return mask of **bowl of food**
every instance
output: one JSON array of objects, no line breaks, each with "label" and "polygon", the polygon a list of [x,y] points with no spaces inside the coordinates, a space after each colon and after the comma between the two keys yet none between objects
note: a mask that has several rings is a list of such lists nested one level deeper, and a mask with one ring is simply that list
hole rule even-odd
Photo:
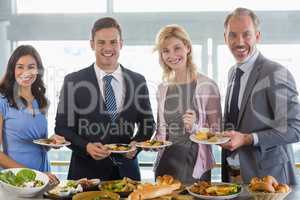
[{"label": "bowl of food", "polygon": [[9,193],[15,196],[20,197],[33,197],[37,195],[43,191],[48,184],[49,183],[49,179],[47,175],[41,172],[35,170],[24,168],[13,168],[9,169],[3,170],[0,173],[0,183],[3,189]]},{"label": "bowl of food", "polygon": [[240,195],[242,191],[242,187],[240,185],[232,183],[216,182],[199,181],[188,187],[187,186],[187,191],[193,196],[203,199],[230,199],[235,198]]},{"label": "bowl of food", "polygon": [[291,189],[288,185],[279,183],[277,181],[273,176],[266,176],[262,178],[254,177],[252,178],[249,185],[248,185],[247,189],[251,196],[253,196],[254,200],[281,200],[285,199],[291,191]]},{"label": "bowl of food", "polygon": [[118,180],[106,181],[102,181],[99,185],[99,189],[102,191],[106,191],[118,193],[121,197],[126,197],[137,188],[137,187],[140,182],[138,181],[136,181],[126,177],[122,178],[124,179]]}]

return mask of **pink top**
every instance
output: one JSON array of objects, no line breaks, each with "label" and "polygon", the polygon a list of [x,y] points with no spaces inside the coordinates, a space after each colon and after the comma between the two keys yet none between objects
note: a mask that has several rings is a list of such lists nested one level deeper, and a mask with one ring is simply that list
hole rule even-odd
[{"label": "pink top", "polygon": [[[218,87],[214,81],[206,76],[198,73],[197,79],[197,83],[195,91],[194,97],[199,114],[199,121],[195,125],[193,129],[194,130],[200,129],[202,127],[207,127],[212,128],[215,130],[220,130],[221,120],[221,114],[220,95]],[[193,172],[193,178],[199,179],[205,171],[213,168],[215,161],[212,153],[212,149],[210,145],[199,144],[199,148],[195,166]],[[157,129],[155,138],[159,140],[166,140],[166,123],[164,117],[164,108],[166,97],[166,95],[169,83],[164,82],[159,85],[157,93],[158,110]],[[156,168],[163,153],[163,150],[158,152],[158,155],[156,160],[155,167]]]}]

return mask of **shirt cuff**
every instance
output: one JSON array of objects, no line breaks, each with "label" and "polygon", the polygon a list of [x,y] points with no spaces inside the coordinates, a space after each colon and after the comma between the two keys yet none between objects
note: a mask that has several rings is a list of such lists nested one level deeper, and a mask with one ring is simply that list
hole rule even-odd
[{"label": "shirt cuff", "polygon": [[259,142],[259,140],[257,134],[258,133],[252,133],[253,139],[253,146],[257,146]]}]

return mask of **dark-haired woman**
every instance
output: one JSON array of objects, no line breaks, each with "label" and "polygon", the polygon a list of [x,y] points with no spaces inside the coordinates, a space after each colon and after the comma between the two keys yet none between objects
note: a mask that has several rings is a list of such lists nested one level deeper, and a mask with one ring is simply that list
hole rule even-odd
[{"label": "dark-haired woman", "polygon": [[[26,45],[22,45],[15,50],[11,56],[8,62],[6,74],[0,84],[0,141],[2,144],[4,153],[0,153],[0,166],[7,168],[19,167],[22,166],[38,170],[44,172],[50,172],[50,167],[47,155],[47,149],[32,142],[34,139],[47,138],[47,120],[45,114],[48,106],[48,102],[45,96],[45,87],[42,79],[44,70],[40,56],[36,50],[32,46]],[[63,142],[65,138],[55,135],[52,138],[58,142]],[[51,180],[55,179],[55,177],[49,173],[48,174]]]}]

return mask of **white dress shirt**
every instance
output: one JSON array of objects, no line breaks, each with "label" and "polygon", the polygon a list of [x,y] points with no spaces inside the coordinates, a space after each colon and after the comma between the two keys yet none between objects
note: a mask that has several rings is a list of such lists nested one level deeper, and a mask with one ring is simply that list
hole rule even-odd
[{"label": "white dress shirt", "polygon": [[111,83],[114,93],[116,101],[118,113],[121,109],[123,105],[125,97],[125,93],[124,80],[122,75],[122,71],[120,65],[118,64],[117,68],[114,72],[110,73],[108,73],[103,70],[95,64],[94,63],[94,68],[96,75],[97,79],[100,90],[100,92],[102,95],[103,99],[105,99],[104,88],[104,84],[103,77],[107,75],[112,75],[113,77]]},{"label": "white dress shirt", "polygon": [[[236,73],[235,72],[237,67],[238,67],[244,72],[241,78],[240,83],[240,87],[238,103],[238,108],[240,109],[243,97],[246,87],[249,77],[254,66],[254,64],[259,54],[259,51],[255,49],[251,56],[243,63],[234,65],[230,70],[229,74]],[[233,153],[230,157],[227,158],[227,161],[230,166],[234,168],[239,168],[240,163],[239,162],[239,157],[237,153]],[[235,74],[234,74],[232,80],[231,78],[230,89],[228,103],[227,108],[228,106],[227,112],[231,111],[230,110],[230,104],[232,97],[233,88],[234,84]],[[258,137],[256,133],[252,133],[253,139],[253,144],[254,146],[258,144]]]}]

